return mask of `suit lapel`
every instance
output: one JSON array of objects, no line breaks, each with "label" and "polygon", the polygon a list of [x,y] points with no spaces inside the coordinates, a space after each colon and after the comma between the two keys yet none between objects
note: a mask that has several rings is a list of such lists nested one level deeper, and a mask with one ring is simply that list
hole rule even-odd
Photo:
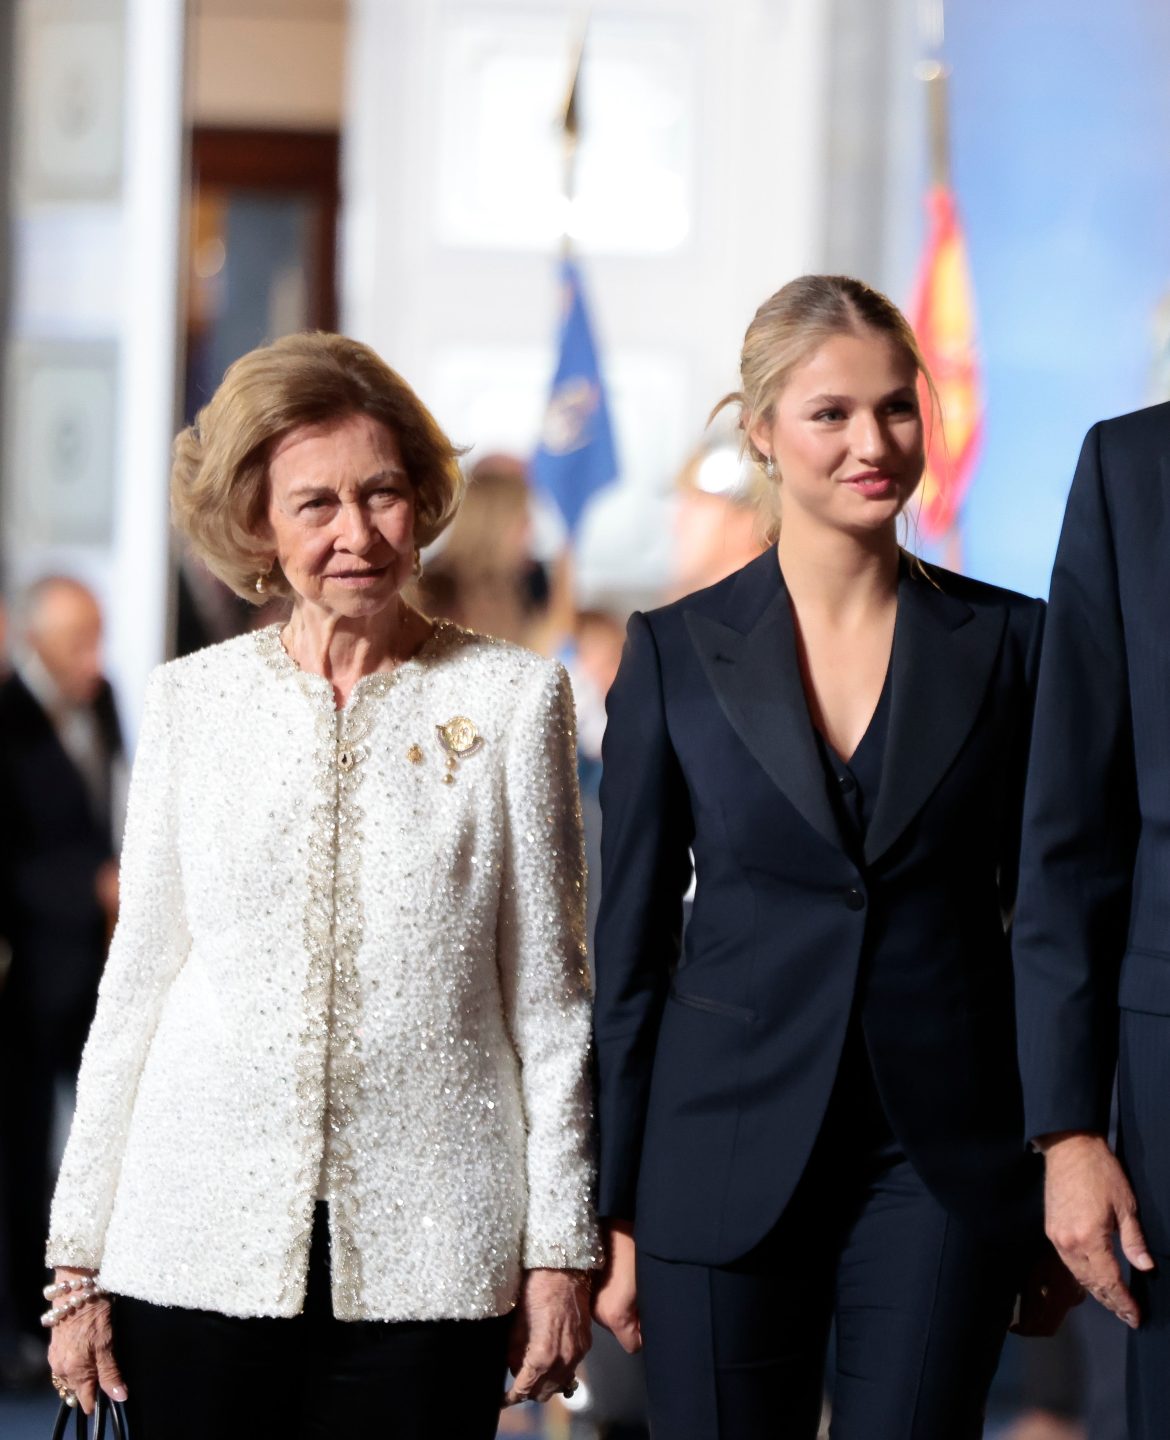
[{"label": "suit lapel", "polygon": [[900,585],[893,654],[891,712],[880,789],[865,845],[865,860],[871,865],[894,844],[937,786],[969,736],[985,695],[992,669],[999,651],[1007,613],[1001,609],[977,611],[919,576],[904,572]]},{"label": "suit lapel", "polygon": [[735,628],[693,609],[684,614],[688,631],[722,711],[740,739],[774,783],[809,824],[830,843],[843,849],[844,841],[832,809],[801,680],[793,619],[774,547],[741,571],[731,591],[726,613],[737,622]]},{"label": "suit lapel", "polygon": [[81,772],[63,745],[51,718],[21,677],[16,673],[8,683],[12,686],[17,732],[30,752],[36,754],[42,771],[40,778],[46,784],[73,791],[78,802],[83,805],[87,814],[94,818],[94,800]]}]

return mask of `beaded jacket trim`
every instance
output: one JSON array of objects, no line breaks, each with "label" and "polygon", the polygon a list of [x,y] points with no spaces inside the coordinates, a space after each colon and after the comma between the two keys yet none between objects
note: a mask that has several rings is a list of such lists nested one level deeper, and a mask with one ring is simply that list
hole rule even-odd
[{"label": "beaded jacket trim", "polygon": [[347,1136],[362,1078],[360,1046],[361,1002],[356,963],[365,930],[357,862],[361,852],[363,811],[358,798],[377,706],[400,680],[459,632],[459,627],[440,623],[414,657],[393,670],[360,678],[345,709],[335,709],[332,686],[325,677],[302,670],[282,646],[280,623],[255,632],[260,657],[273,672],[294,683],[315,707],[314,796],[309,845],[308,895],[304,921],[304,944],[310,960],[303,997],[304,1018],[297,1063],[297,1126],[301,1136],[302,1163],[298,1169],[292,1238],[286,1253],[281,1286],[282,1301],[289,1303],[303,1292],[323,1151],[330,1206],[331,1258],[335,1313],[361,1314],[362,1281],[359,1251],[353,1237],[358,1204],[352,1151]]}]

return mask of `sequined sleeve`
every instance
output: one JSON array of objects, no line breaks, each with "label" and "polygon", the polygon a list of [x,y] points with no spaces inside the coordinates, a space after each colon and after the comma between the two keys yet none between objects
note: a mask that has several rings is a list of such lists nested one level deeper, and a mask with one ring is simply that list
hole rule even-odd
[{"label": "sequined sleeve", "polygon": [[148,685],[139,744],[131,782],[120,874],[120,915],[101,983],[97,1007],[80,1069],[76,1110],[53,1201],[47,1264],[99,1267],[138,1082],[165,994],[189,948],[175,840],[176,812],[172,717],[169,713],[164,674],[156,671]]},{"label": "sequined sleeve", "polygon": [[561,665],[543,666],[522,697],[511,729],[506,768],[506,841],[499,929],[499,960],[508,1024],[521,1065],[521,1082],[527,1132],[527,1219],[522,1263],[525,1268],[588,1268],[599,1262],[593,1200],[592,1114],[588,1059],[590,1012],[584,929],[585,879],[583,842],[576,772],[575,719],[568,678]]}]

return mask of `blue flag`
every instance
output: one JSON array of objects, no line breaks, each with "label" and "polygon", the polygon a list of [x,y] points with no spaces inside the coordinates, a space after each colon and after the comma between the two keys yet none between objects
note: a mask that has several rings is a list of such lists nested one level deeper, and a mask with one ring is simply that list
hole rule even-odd
[{"label": "blue flag", "polygon": [[559,358],[537,448],[530,465],[531,481],[555,500],[572,535],[587,502],[593,494],[617,478],[618,472],[612,430],[592,333],[584,301],[581,278],[575,263],[566,257],[562,266],[562,322],[559,341]]}]

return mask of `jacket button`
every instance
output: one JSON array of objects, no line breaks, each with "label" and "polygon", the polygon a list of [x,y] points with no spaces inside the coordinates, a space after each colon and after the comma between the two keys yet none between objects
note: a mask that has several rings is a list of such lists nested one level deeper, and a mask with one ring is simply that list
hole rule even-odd
[{"label": "jacket button", "polygon": [[844,899],[847,908],[853,911],[860,911],[865,907],[866,901],[864,894],[859,890],[855,888],[851,888],[845,892]]}]

